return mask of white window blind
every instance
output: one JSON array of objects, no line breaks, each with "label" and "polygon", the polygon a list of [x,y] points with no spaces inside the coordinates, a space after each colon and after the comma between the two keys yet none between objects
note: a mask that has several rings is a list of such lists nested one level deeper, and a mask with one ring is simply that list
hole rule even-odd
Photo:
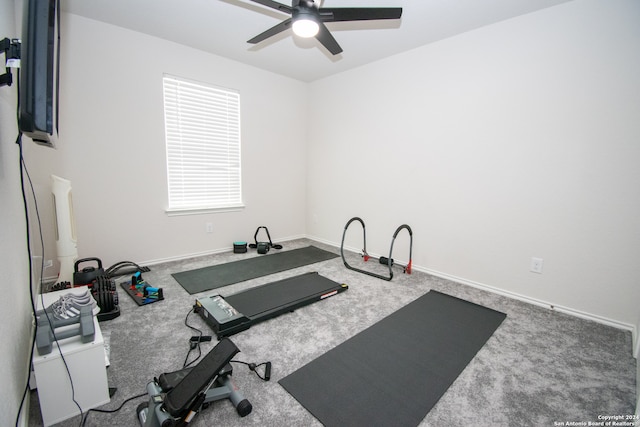
[{"label": "white window blind", "polygon": [[242,207],[241,178],[240,122],[240,98],[237,92],[185,80],[170,76],[163,77],[167,162],[169,211],[190,211],[235,208]]}]

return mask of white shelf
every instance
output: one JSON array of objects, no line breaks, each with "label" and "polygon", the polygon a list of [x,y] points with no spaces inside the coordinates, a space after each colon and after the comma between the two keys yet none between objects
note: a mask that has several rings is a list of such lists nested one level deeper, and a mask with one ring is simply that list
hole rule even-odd
[{"label": "white shelf", "polygon": [[[110,402],[105,362],[104,340],[96,317],[94,316],[95,335],[93,342],[83,343],[80,336],[74,336],[53,343],[50,354],[40,355],[35,348],[32,360],[34,370],[43,422],[45,427],[59,422],[80,414],[80,407],[84,413],[90,409]],[[78,293],[86,293],[87,287],[78,287],[44,294],[38,297],[37,305],[40,310],[42,306],[47,307],[61,296],[69,292]],[[73,396],[71,382],[73,382]]]}]

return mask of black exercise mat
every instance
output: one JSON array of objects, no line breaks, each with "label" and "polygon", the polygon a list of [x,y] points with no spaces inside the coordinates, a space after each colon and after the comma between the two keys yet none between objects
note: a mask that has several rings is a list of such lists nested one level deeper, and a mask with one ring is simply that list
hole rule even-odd
[{"label": "black exercise mat", "polygon": [[278,382],[325,426],[417,426],[503,321],[507,315],[436,291],[431,291],[282,379]]},{"label": "black exercise mat", "polygon": [[244,281],[334,258],[338,255],[313,246],[280,252],[261,255],[243,260],[172,274],[178,282],[189,294],[193,294]]}]

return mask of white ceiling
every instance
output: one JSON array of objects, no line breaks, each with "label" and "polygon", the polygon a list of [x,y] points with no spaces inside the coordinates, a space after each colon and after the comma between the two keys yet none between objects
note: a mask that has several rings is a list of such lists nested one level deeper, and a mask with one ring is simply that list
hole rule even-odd
[{"label": "white ceiling", "polygon": [[[62,10],[71,13],[172,41],[303,81],[309,82],[464,32],[573,0],[324,0],[323,7],[403,7],[403,15],[400,20],[327,23],[327,26],[344,51],[333,57],[316,39],[299,39],[288,30],[257,45],[249,44],[245,42],[290,16],[247,0],[62,0]],[[289,6],[291,1],[282,0]]]}]

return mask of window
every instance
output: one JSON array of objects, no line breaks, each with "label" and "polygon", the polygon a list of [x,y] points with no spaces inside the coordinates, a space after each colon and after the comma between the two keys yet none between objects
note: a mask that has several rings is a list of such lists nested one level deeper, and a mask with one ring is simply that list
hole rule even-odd
[{"label": "window", "polygon": [[237,92],[198,83],[165,75],[163,79],[168,186],[168,212],[173,214],[242,208],[240,140],[240,98]]}]

